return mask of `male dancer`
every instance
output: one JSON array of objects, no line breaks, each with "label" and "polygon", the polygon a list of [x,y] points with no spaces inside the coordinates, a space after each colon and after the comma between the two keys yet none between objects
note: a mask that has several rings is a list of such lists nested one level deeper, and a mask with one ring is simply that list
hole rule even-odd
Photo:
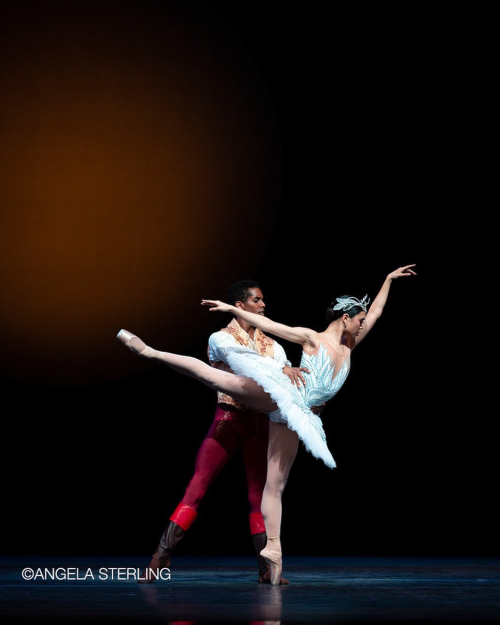
[{"label": "male dancer", "polygon": [[[170,567],[170,559],[177,545],[198,515],[198,508],[208,489],[237,448],[241,447],[246,474],[250,508],[249,525],[259,567],[258,583],[270,583],[270,570],[260,552],[266,545],[265,525],[261,511],[261,502],[263,490],[266,481],[269,422],[268,416],[237,402],[229,396],[219,392],[214,419],[197,455],[194,473],[181,500],[172,515],[148,567],[140,579],[140,583],[149,583],[155,580],[159,569]],[[225,328],[212,334],[209,339],[208,356],[212,366],[228,371],[227,354],[231,349],[252,350],[276,360],[295,385],[306,384],[303,374],[307,369],[291,366],[281,345],[236,315]],[[262,292],[257,281],[243,280],[233,284],[228,290],[226,301],[243,310],[264,315],[265,305]],[[282,578],[280,584],[290,583]]]}]

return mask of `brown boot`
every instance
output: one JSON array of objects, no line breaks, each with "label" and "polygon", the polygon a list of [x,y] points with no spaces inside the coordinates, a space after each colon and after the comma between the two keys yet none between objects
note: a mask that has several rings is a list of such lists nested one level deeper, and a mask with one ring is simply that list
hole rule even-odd
[{"label": "brown boot", "polygon": [[190,506],[181,501],[176,508],[170,518],[170,522],[164,532],[156,551],[153,555],[148,567],[141,576],[137,583],[152,583],[160,577],[160,571],[164,569],[169,569],[171,563],[170,558],[179,542],[197,517],[198,513]]},{"label": "brown boot", "polygon": [[151,560],[148,566],[139,579],[137,583],[151,583],[160,578],[160,572],[164,569],[170,569],[171,557],[178,543],[183,537],[186,531],[171,520],[162,536],[156,551],[153,555]]},{"label": "brown boot", "polygon": [[[256,534],[252,534],[252,539],[256,553],[259,569],[259,574],[258,583],[271,584],[271,575],[270,568],[266,560],[260,553],[265,548],[267,541],[267,537],[266,533],[260,533]],[[280,585],[288,585],[289,581],[281,577],[280,578]]]}]

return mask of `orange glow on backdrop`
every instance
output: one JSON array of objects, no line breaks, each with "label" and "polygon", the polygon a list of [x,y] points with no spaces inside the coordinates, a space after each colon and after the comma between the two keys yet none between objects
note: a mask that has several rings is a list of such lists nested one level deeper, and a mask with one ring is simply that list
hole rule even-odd
[{"label": "orange glow on backdrop", "polygon": [[1,376],[39,384],[64,385],[96,384],[144,370],[145,362],[127,354],[114,337],[121,326],[136,332],[159,348],[183,351],[214,328],[215,318],[199,305],[200,297],[224,297],[227,284],[250,275],[259,267],[273,233],[281,189],[281,154],[277,127],[269,94],[245,47],[210,7],[202,2],[174,2],[102,0],[18,1],[0,4],[0,67],[2,87],[0,106],[0,194]]}]

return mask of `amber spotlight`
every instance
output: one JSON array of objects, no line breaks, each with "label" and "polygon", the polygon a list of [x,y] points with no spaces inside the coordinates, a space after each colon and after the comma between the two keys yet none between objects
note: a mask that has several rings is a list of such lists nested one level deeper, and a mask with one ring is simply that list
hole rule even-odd
[{"label": "amber spotlight", "polygon": [[223,297],[227,284],[256,272],[272,236],[280,199],[282,163],[278,129],[270,96],[255,63],[239,38],[209,4],[201,1],[62,0],[19,0],[0,3],[0,67],[2,86],[0,105],[0,202],[0,286],[1,376],[37,384],[88,385],[123,378],[147,366],[141,359],[129,358],[114,336],[124,326],[160,348],[184,351],[212,330],[216,321],[198,304],[202,297]]}]

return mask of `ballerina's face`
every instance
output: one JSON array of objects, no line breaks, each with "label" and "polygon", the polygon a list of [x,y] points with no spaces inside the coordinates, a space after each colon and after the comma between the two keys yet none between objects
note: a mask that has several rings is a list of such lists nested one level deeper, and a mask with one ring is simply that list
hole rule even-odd
[{"label": "ballerina's face", "polygon": [[366,318],[366,313],[363,311],[352,317],[348,317],[346,321],[347,324],[345,330],[347,333],[356,338],[362,331],[364,322]]}]

